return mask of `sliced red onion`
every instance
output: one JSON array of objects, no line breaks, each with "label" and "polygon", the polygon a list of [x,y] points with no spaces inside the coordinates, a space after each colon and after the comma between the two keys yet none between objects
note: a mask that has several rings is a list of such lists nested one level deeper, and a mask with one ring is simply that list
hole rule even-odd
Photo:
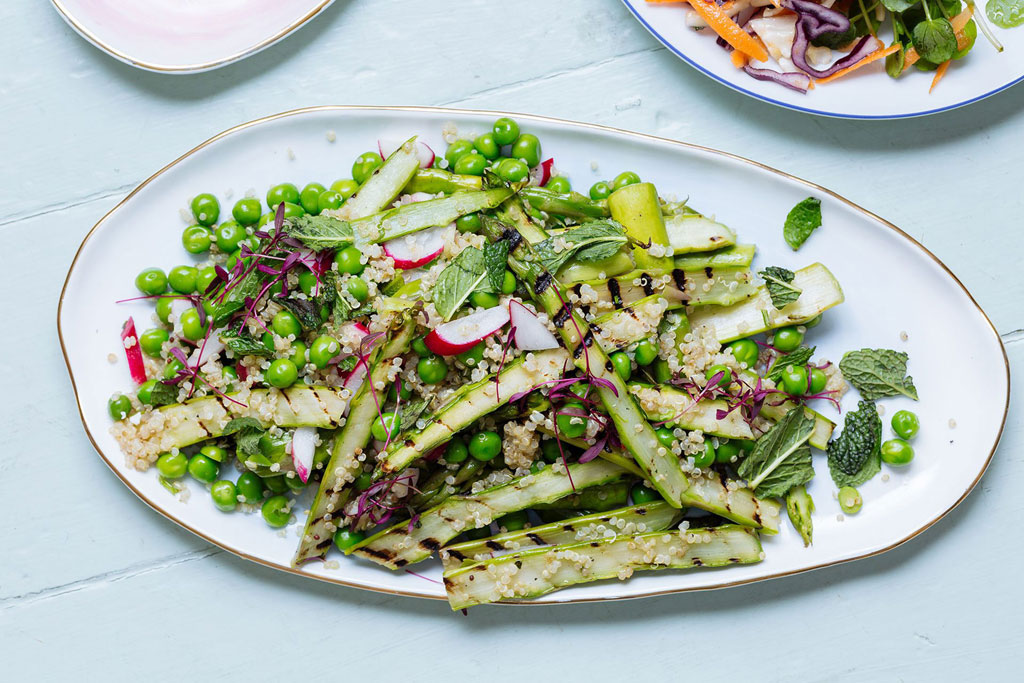
[{"label": "sliced red onion", "polygon": [[792,72],[783,73],[772,70],[753,67],[748,64],[742,68],[749,75],[758,80],[773,82],[795,91],[806,94],[810,84],[810,78],[806,73]]},{"label": "sliced red onion", "polygon": [[824,70],[815,69],[807,62],[806,53],[811,41],[827,33],[843,33],[850,29],[850,20],[840,12],[822,6],[810,0],[782,0],[782,6],[797,13],[798,17],[791,54],[792,61],[799,69],[816,78],[825,78],[855,64],[874,52],[876,48],[870,35],[862,38],[850,53]]},{"label": "sliced red onion", "polygon": [[850,22],[848,17],[840,12],[823,6],[809,0],[782,0],[781,4],[784,8],[792,10],[798,14],[800,22],[805,23],[807,34],[812,40],[825,33],[843,33],[850,29]]},{"label": "sliced red onion", "polygon": [[829,67],[823,70],[816,69],[808,64],[806,60],[806,51],[809,45],[809,40],[803,30],[803,21],[797,22],[795,38],[792,50],[792,61],[798,68],[816,78],[825,78],[853,65],[870,55],[877,49],[873,36],[868,35],[863,37],[849,54],[837,61]]}]

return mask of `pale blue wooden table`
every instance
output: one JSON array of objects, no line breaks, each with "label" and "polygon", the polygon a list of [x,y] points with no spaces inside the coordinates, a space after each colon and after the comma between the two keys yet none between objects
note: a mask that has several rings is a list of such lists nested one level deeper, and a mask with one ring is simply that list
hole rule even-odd
[{"label": "pale blue wooden table", "polygon": [[[1001,447],[975,493],[936,527],[894,552],[840,567],[730,590],[630,602],[560,607],[478,609],[463,618],[441,603],[393,597],[316,583],[256,566],[219,551],[146,509],[102,464],[83,433],[56,338],[55,311],[66,268],[87,230],[134,185],[192,146],[231,125],[281,110],[324,103],[422,104],[532,112],[638,130],[736,152],[828,186],[906,229],[946,262],[985,307],[1006,342],[1014,373],[1024,368],[1024,299],[1021,162],[1024,157],[1024,86],[965,109],[921,120],[869,123],[828,120],[776,109],[718,86],[665,51],[613,0],[489,2],[339,1],[316,22],[275,47],[236,65],[203,75],[170,77],[141,72],[110,59],[73,34],[44,0],[0,2],[0,227],[7,274],[0,296],[7,334],[0,353],[1,423],[0,679],[11,680],[146,680],[470,680],[884,680],[1009,680],[1016,671],[1024,629],[1021,591],[1024,433],[1017,392]],[[968,400],[985,386],[983,376],[952,387]]]}]

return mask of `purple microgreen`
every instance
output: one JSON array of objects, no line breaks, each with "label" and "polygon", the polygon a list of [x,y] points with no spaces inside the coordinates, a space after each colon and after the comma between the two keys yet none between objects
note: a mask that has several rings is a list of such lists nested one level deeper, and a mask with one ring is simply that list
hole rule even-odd
[{"label": "purple microgreen", "polygon": [[[428,577],[405,568],[405,572],[412,575],[424,580],[437,584],[442,584],[442,582]],[[464,614],[467,610],[463,610]]]},{"label": "purple microgreen", "polygon": [[603,450],[608,440],[607,431],[579,457],[579,463],[586,463],[596,458]]}]

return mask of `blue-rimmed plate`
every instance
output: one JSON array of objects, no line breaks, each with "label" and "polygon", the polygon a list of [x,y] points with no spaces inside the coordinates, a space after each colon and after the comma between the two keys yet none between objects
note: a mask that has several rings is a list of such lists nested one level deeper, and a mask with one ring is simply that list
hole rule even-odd
[{"label": "blue-rimmed plate", "polygon": [[[881,60],[841,79],[815,88],[805,95],[769,82],[757,81],[733,66],[726,51],[717,45],[714,34],[708,30],[696,31],[687,27],[686,16],[690,10],[687,4],[667,3],[650,4],[643,0],[622,0],[635,17],[666,47],[696,69],[719,82],[754,98],[794,110],[831,117],[858,119],[889,119],[915,117],[949,110],[979,101],[1024,80],[1024,28],[1005,30],[993,27],[993,31],[1006,49],[1000,54],[979,34],[975,46],[965,58],[954,62],[938,87],[929,94],[933,74],[910,69],[898,80],[887,77]],[[984,13],[984,2],[978,2],[978,13]]]}]

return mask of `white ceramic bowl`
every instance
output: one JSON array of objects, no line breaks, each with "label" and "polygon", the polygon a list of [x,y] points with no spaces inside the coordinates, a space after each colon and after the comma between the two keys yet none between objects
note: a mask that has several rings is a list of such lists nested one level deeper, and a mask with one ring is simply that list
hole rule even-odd
[{"label": "white ceramic bowl", "polygon": [[[828,313],[810,335],[820,357],[838,361],[844,351],[869,346],[905,350],[922,400],[883,399],[888,416],[902,407],[917,411],[922,424],[911,466],[886,471],[861,488],[866,503],[859,514],[842,520],[822,454],[815,457],[818,474],[810,488],[817,505],[813,547],[806,549],[787,522],[777,536],[763,538],[767,559],[760,564],[716,570],[645,572],[625,582],[611,581],[572,588],[543,598],[542,603],[610,599],[728,586],[801,572],[879,553],[920,534],[958,504],[977,482],[996,448],[1008,407],[1009,369],[1000,338],[981,309],[943,264],[902,231],[828,190],[738,157],[669,140],[597,126],[523,115],[511,115],[542,140],[545,152],[579,189],[629,168],[655,183],[663,194],[675,193],[736,230],[743,241],[758,244],[757,264],[794,268],[817,261],[827,264],[845,288],[846,303]],[[130,314],[144,330],[153,312],[150,303],[115,304],[134,295],[133,277],[145,266],[170,267],[190,259],[179,245],[184,223],[178,212],[197,192],[215,192],[226,207],[252,187],[259,191],[286,180],[299,184],[347,177],[353,158],[376,145],[377,138],[399,138],[416,133],[442,151],[441,128],[451,122],[467,135],[483,132],[500,113],[420,108],[320,107],[281,114],[238,126],[198,146],[145,181],[91,230],[71,266],[60,304],[57,325],[86,431],[104,461],[144,502],[186,528],[235,554],[287,571],[297,540],[297,524],[281,534],[268,528],[257,515],[219,513],[201,484],[187,482],[193,494],[185,504],[158,484],[156,473],[129,470],[110,433],[106,402],[111,393],[132,387],[119,342],[119,329]],[[333,565],[308,565],[297,573],[346,585],[424,597],[442,597],[441,585],[332,552]],[[810,194],[821,199],[825,223],[796,254],[782,240],[782,224],[790,208]],[[413,568],[436,581],[441,567],[435,561]],[[964,378],[986,377],[985,392],[972,390]],[[856,405],[856,391],[843,400],[844,409]]]}]

